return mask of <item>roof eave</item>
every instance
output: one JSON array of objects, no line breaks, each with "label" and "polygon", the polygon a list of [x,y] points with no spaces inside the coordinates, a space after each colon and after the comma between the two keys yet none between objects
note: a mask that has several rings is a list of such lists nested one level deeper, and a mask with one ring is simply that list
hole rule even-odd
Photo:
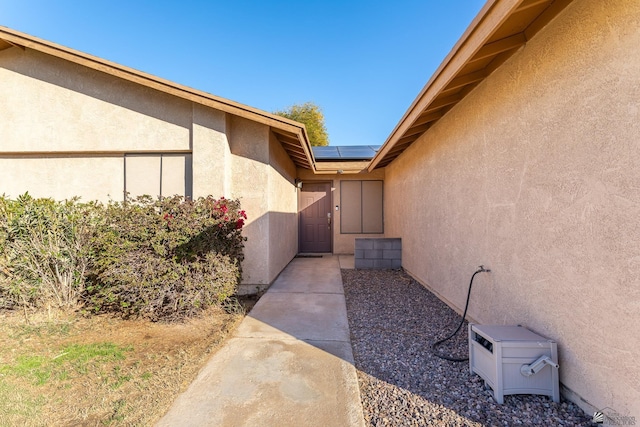
[{"label": "roof eave", "polygon": [[192,88],[128,67],[53,43],[4,27],[0,25],[0,39],[10,46],[15,46],[23,49],[28,48],[56,57],[139,84],[185,99],[269,126],[274,129],[294,135],[297,139],[304,158],[293,162],[300,166],[315,170],[315,161],[304,125],[295,121]]},{"label": "roof eave", "polygon": [[[539,30],[569,4],[573,0],[489,0],[475,18],[402,117],[381,148],[370,162],[368,169],[370,171],[388,164],[425,132],[450,109],[522,46]],[[525,12],[529,10],[534,11],[530,21],[524,20],[525,29],[508,37],[491,40],[492,35],[500,32],[502,26],[516,12]],[[460,71],[472,62],[489,56],[493,59],[486,69],[459,76]],[[454,95],[437,98],[452,91]],[[426,120],[424,115],[435,116]]]}]

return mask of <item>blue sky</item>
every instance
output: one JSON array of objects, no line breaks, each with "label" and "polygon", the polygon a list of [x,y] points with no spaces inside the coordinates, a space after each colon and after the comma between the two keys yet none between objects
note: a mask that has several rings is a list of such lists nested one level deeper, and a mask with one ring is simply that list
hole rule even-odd
[{"label": "blue sky", "polygon": [[314,1],[259,1],[237,0],[218,1],[112,0],[0,0],[0,25],[4,26],[226,98],[271,112],[308,101],[318,104],[323,110],[331,145],[378,145],[384,142],[411,103],[484,4],[485,0],[478,0]]}]

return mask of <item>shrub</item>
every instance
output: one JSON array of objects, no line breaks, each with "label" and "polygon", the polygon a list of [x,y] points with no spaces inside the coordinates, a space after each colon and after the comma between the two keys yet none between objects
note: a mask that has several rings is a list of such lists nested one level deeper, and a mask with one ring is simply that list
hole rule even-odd
[{"label": "shrub", "polygon": [[88,265],[89,244],[96,205],[79,203],[76,199],[59,202],[49,199],[35,199],[26,193],[15,200],[10,200],[3,196],[0,200],[0,307],[9,308],[20,306],[33,308],[48,307],[69,309],[77,307],[84,289],[84,275]]},{"label": "shrub", "polygon": [[240,280],[244,238],[241,233],[246,215],[237,200],[206,198],[190,201],[178,196],[156,199],[145,196],[126,202],[113,202],[109,204],[92,240],[93,254],[86,301],[94,312],[118,312],[126,316],[141,316],[154,320],[169,320],[189,316],[212,304],[220,303],[235,293]]}]

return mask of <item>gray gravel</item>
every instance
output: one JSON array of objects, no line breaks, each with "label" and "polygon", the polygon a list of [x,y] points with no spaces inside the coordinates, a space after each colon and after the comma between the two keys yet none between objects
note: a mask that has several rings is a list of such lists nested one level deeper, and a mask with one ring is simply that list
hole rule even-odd
[{"label": "gray gravel", "polygon": [[[454,363],[435,357],[430,350],[430,343],[453,332],[460,321],[460,316],[402,271],[378,270],[342,270],[351,337],[366,421],[372,426],[412,426],[435,425],[460,426],[591,426],[591,419],[579,408],[571,402],[554,403],[546,396],[524,395],[505,396],[505,403],[501,406],[495,402],[479,376],[469,374],[468,362]],[[465,358],[468,354],[466,324],[454,340],[446,343],[440,348],[444,353]]]}]

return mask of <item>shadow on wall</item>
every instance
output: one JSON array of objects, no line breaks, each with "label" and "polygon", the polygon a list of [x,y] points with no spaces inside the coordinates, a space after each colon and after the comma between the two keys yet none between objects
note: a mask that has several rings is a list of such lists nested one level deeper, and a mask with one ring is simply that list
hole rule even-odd
[{"label": "shadow on wall", "polygon": [[256,218],[252,216],[251,211],[247,211],[248,218],[243,229],[242,235],[248,239],[244,243],[244,260],[242,264],[242,278],[241,285],[243,289],[249,293],[255,293],[258,289],[262,290],[270,285],[298,252],[298,217],[297,213],[271,211]]},{"label": "shadow on wall", "polygon": [[17,49],[10,49],[0,54],[0,62],[5,69],[109,103],[187,129],[191,129],[191,103],[187,101],[132,82],[127,81],[68,61],[28,49],[24,51]]}]

